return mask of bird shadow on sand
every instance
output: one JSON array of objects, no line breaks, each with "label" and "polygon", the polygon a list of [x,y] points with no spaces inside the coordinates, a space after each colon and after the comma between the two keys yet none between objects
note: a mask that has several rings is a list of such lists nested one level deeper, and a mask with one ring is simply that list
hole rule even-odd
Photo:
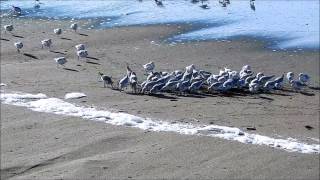
[{"label": "bird shadow on sand", "polygon": [[71,41],[73,39],[63,37],[59,38],[63,40],[67,40]]},{"label": "bird shadow on sand", "polygon": [[1,38],[1,40],[6,41],[11,41],[9,39]]},{"label": "bird shadow on sand", "polygon": [[257,95],[258,98],[271,101],[274,101],[274,99],[272,98],[259,95],[258,97]]},{"label": "bird shadow on sand", "polygon": [[97,58],[88,56],[87,58],[89,59],[96,60],[100,60]]},{"label": "bird shadow on sand", "polygon": [[74,72],[79,72],[79,71],[75,69],[63,67],[65,68],[62,69]]},{"label": "bird shadow on sand", "polygon": [[12,34],[14,35],[11,36],[19,38],[25,38],[22,36]]},{"label": "bird shadow on sand", "polygon": [[146,94],[149,96],[163,99],[176,100],[178,99],[178,97],[168,96],[164,94]]},{"label": "bird shadow on sand", "polygon": [[309,88],[313,90],[317,90],[320,91],[320,87],[309,86]]},{"label": "bird shadow on sand", "polygon": [[315,94],[313,93],[305,92],[301,92],[299,93],[307,96],[315,96]]},{"label": "bird shadow on sand", "polygon": [[55,53],[58,54],[65,55],[67,54],[62,52],[50,50],[49,52]]},{"label": "bird shadow on sand", "polygon": [[101,65],[102,64],[90,61],[88,61],[85,63],[97,65]]},{"label": "bird shadow on sand", "polygon": [[268,94],[273,95],[284,96],[292,96],[292,95],[279,92],[269,92],[264,94]]},{"label": "bird shadow on sand", "polygon": [[82,33],[78,33],[79,35],[84,36],[89,36],[89,35]]},{"label": "bird shadow on sand", "polygon": [[39,59],[39,58],[31,54],[27,53],[23,53],[23,55],[34,59]]}]

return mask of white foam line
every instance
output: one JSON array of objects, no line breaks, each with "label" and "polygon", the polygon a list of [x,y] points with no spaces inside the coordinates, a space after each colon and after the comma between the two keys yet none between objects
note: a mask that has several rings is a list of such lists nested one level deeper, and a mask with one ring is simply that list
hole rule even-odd
[{"label": "white foam line", "polygon": [[291,138],[285,139],[277,139],[256,134],[252,134],[244,132],[237,128],[214,125],[199,125],[172,123],[164,121],[157,121],[147,118],[143,118],[124,113],[114,113],[107,111],[75,105],[57,98],[47,98],[47,96],[43,94],[13,93],[1,94],[1,103],[6,104],[26,107],[34,111],[40,112],[51,113],[62,115],[78,117],[98,121],[103,121],[109,124],[127,126],[153,131],[175,132],[180,134],[191,135],[198,135],[214,137],[218,137],[223,139],[236,141],[247,144],[265,145],[270,147],[284,150],[289,152],[310,153],[319,154],[320,148],[319,144],[307,144]]},{"label": "white foam line", "polygon": [[85,97],[87,96],[83,93],[77,92],[70,92],[72,93],[67,93],[64,98],[67,99],[76,99],[84,97]]}]

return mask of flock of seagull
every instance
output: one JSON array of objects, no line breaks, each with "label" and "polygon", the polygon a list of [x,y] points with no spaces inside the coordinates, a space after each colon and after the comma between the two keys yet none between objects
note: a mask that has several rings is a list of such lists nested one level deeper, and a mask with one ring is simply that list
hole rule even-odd
[{"label": "flock of seagull", "polygon": [[[255,74],[252,70],[250,65],[244,65],[239,72],[226,68],[215,74],[202,70],[196,69],[194,64],[185,67],[185,71],[180,70],[176,70],[172,72],[159,72],[155,71],[155,62],[150,62],[142,66],[146,74],[146,80],[139,84],[136,73],[127,65],[127,71],[125,76],[118,81],[118,89],[121,91],[130,86],[134,93],[153,94],[164,92],[173,92],[181,94],[190,93],[205,92],[209,93],[216,92],[227,92],[231,90],[237,90],[248,91],[252,93],[267,92],[282,89],[285,81],[288,81],[292,88],[297,91],[302,89],[307,86],[311,76],[301,72],[295,80],[294,72],[288,72],[285,79],[284,74],[278,77],[274,75],[265,75],[261,71]],[[88,52],[84,44],[79,44],[75,46],[78,59],[88,57]],[[111,77],[100,72],[98,73],[106,88],[109,84],[114,89],[114,82]],[[52,44],[52,39],[45,39],[41,41],[41,47],[50,49]],[[63,57],[54,58],[58,68],[60,64],[62,67],[67,63],[67,59]],[[18,52],[18,54],[23,47],[23,42],[15,42],[14,45]],[[13,25],[4,25],[5,32],[12,32],[14,29]],[[77,22],[70,25],[70,29],[76,32],[78,28]],[[58,28],[52,31],[57,35],[62,35],[62,29]],[[13,7],[13,11],[21,12],[21,9],[17,7]]]},{"label": "flock of seagull", "polygon": [[[88,57],[88,52],[86,49],[84,44],[79,44],[75,46],[78,59],[79,60],[80,58],[84,58]],[[43,39],[45,40],[41,40],[41,48],[48,48],[50,51],[52,44],[52,39]],[[65,57],[58,57],[53,59],[57,62],[57,67],[60,65],[64,66],[64,65],[67,61]],[[23,43],[19,41],[20,42],[15,42],[14,45],[17,50],[18,53],[20,53],[20,51],[23,47]],[[8,32],[12,32],[14,29],[13,25],[11,24],[9,25],[4,25],[5,33]],[[78,24],[76,23],[72,23],[69,28],[76,32],[78,28]],[[52,31],[57,35],[61,35],[62,34],[62,30],[61,28],[57,28]]]},{"label": "flock of seagull", "polygon": [[[180,94],[204,92],[209,93],[224,93],[233,90],[237,90],[248,91],[252,93],[267,92],[274,90],[278,90],[282,89],[287,78],[287,80],[294,90],[298,91],[307,86],[311,76],[301,72],[296,80],[293,72],[288,72],[285,79],[284,74],[278,77],[274,75],[267,76],[260,72],[256,74],[253,72],[250,65],[244,65],[239,72],[226,68],[222,69],[217,75],[203,70],[196,69],[194,64],[185,67],[185,71],[180,70],[176,70],[172,72],[160,72],[154,71],[155,67],[155,62],[150,62],[142,66],[146,76],[146,80],[139,84],[135,71],[134,73],[128,65],[126,74],[118,83],[119,90],[121,91],[130,86],[134,93],[151,94],[155,94],[163,92],[172,92]],[[101,79],[104,83],[104,87],[109,84],[112,88],[114,87],[112,77],[102,74],[104,73],[99,72]]]}]

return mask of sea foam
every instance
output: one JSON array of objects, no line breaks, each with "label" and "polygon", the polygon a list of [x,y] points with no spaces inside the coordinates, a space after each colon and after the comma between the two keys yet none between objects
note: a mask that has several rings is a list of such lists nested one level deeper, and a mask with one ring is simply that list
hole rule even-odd
[{"label": "sea foam", "polygon": [[278,139],[266,136],[255,134],[251,134],[243,131],[238,128],[214,125],[199,125],[187,124],[173,123],[165,121],[158,121],[148,118],[144,118],[124,113],[116,113],[104,110],[99,110],[95,108],[80,106],[70,103],[58,98],[49,98],[44,94],[31,94],[18,92],[20,93],[5,93],[1,94],[1,103],[6,104],[26,107],[34,111],[69,116],[78,117],[86,119],[105,122],[113,125],[126,126],[152,131],[173,132],[185,135],[196,135],[214,137],[220,138],[233,141],[237,141],[242,143],[249,144],[261,145],[284,150],[289,152],[293,152],[315,154],[319,154],[320,148],[319,144],[307,144],[291,138],[285,139]]},{"label": "sea foam", "polygon": [[76,99],[84,97],[85,97],[87,96],[83,93],[77,92],[70,92],[72,93],[67,93],[64,98],[67,99]]}]

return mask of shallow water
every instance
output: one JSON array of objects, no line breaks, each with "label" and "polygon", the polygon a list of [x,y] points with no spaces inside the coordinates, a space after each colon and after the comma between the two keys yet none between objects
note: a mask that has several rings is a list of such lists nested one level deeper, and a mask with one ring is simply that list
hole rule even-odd
[{"label": "shallow water", "polygon": [[218,0],[209,0],[204,3],[208,5],[209,9],[204,9],[200,7],[201,3],[191,3],[191,0],[178,0],[180,1],[169,0],[163,1],[163,7],[157,6],[153,0],[128,0],[88,1],[62,0],[60,1],[43,1],[39,9],[34,9],[34,1],[2,1],[1,4],[2,13],[6,13],[12,4],[22,8],[24,17],[41,17],[59,19],[72,18],[77,19],[86,18],[99,19],[99,24],[95,24],[94,28],[135,25],[158,24],[183,23],[195,25],[191,30],[170,38],[169,41],[178,41],[221,39],[240,37],[251,37],[266,40],[270,48],[285,49],[319,49],[319,0],[280,0],[274,1],[258,0],[252,5],[249,0],[232,0],[224,8]]}]

